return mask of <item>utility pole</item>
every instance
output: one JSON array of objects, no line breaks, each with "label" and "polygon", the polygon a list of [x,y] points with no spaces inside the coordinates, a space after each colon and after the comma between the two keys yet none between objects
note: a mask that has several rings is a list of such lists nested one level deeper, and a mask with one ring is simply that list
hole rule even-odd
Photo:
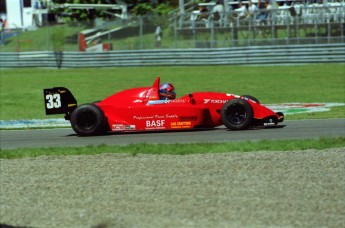
[{"label": "utility pole", "polygon": [[184,4],[184,0],[179,0],[179,27],[182,28],[183,26],[184,17],[185,11]]},{"label": "utility pole", "polygon": [[224,0],[224,23],[223,23],[225,28],[226,26],[227,28],[228,23],[229,7],[229,2],[228,0]]}]

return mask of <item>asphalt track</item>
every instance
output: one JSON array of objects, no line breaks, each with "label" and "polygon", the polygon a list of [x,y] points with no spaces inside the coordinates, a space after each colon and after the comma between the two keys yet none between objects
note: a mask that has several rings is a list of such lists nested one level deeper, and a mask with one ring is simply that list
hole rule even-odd
[{"label": "asphalt track", "polygon": [[226,142],[246,140],[261,140],[298,139],[345,136],[345,118],[339,119],[298,120],[285,121],[281,127],[261,128],[242,131],[230,131],[223,126],[218,128],[213,129],[193,131],[165,132],[120,133],[105,135],[106,136],[83,137],[77,136],[71,128],[46,129],[36,130],[1,130],[1,149],[32,148],[74,146],[81,146],[107,144],[108,145],[125,145],[137,143],[181,143],[214,142]]}]

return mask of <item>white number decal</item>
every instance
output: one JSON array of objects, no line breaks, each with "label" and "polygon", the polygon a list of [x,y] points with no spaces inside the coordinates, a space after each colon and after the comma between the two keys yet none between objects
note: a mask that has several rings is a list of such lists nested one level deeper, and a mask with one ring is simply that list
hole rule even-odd
[{"label": "white number decal", "polygon": [[46,101],[47,99],[46,105],[47,109],[60,108],[61,106],[61,98],[60,94],[47,94],[46,97]]}]

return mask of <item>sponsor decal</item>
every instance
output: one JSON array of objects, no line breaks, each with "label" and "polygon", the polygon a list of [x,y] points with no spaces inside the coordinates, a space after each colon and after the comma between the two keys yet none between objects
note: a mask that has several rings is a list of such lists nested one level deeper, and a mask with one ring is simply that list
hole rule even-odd
[{"label": "sponsor decal", "polygon": [[188,103],[189,101],[185,99],[177,99],[173,100],[152,100],[148,101],[147,105],[160,104],[165,104],[170,103],[168,104],[175,103],[179,104],[184,103]]},{"label": "sponsor decal", "polygon": [[158,100],[159,98],[159,97],[155,95],[153,96],[149,96],[149,100]]},{"label": "sponsor decal", "polygon": [[275,123],[271,117],[268,122],[264,123],[264,127],[265,126],[275,125]]},{"label": "sponsor decal", "polygon": [[175,114],[174,114],[156,115],[158,114],[154,115],[146,116],[133,116],[133,119],[137,120],[141,120],[156,119],[172,118],[176,118],[179,116]]},{"label": "sponsor decal", "polygon": [[180,116],[179,120],[182,121],[196,121],[198,119],[197,116]]},{"label": "sponsor decal", "polygon": [[165,123],[166,125],[166,119],[177,119],[179,115],[175,114],[154,114],[156,115],[144,116],[133,116],[133,119],[138,120],[144,120],[145,122],[145,129],[164,129],[166,128]]},{"label": "sponsor decal", "polygon": [[178,118],[178,115],[174,114],[167,114],[166,113],[165,118]]},{"label": "sponsor decal", "polygon": [[185,99],[177,99],[173,100],[168,100],[168,103],[189,103],[189,100]]},{"label": "sponsor decal", "polygon": [[229,100],[217,99],[204,99],[204,104],[209,104],[207,103],[216,104],[223,104],[227,102]]},{"label": "sponsor decal", "polygon": [[136,126],[134,125],[125,125],[125,130],[135,130],[136,128]]},{"label": "sponsor decal", "polygon": [[124,125],[122,124],[113,124],[112,127],[112,131],[123,131],[124,129]]},{"label": "sponsor decal", "polygon": [[136,120],[140,120],[153,119],[154,118],[153,114],[152,116],[135,116],[137,115],[133,116],[133,119]]},{"label": "sponsor decal", "polygon": [[131,125],[117,124],[113,124],[112,127],[112,131],[122,131],[135,130],[136,128],[136,126],[135,125]]},{"label": "sponsor decal", "polygon": [[174,129],[181,128],[179,129],[184,128],[191,128],[192,123],[188,121],[181,121],[177,122],[171,122],[170,125],[171,128],[176,128]]},{"label": "sponsor decal", "polygon": [[165,120],[146,120],[146,129],[165,129]]}]

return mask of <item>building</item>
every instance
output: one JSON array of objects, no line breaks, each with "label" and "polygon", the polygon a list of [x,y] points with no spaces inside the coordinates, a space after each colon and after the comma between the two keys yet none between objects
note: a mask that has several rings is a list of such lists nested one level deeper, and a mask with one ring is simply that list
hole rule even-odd
[{"label": "building", "polygon": [[5,29],[27,29],[34,28],[38,25],[42,25],[42,16],[48,14],[47,5],[50,4],[50,0],[0,0],[0,15],[1,19],[5,22]]}]

